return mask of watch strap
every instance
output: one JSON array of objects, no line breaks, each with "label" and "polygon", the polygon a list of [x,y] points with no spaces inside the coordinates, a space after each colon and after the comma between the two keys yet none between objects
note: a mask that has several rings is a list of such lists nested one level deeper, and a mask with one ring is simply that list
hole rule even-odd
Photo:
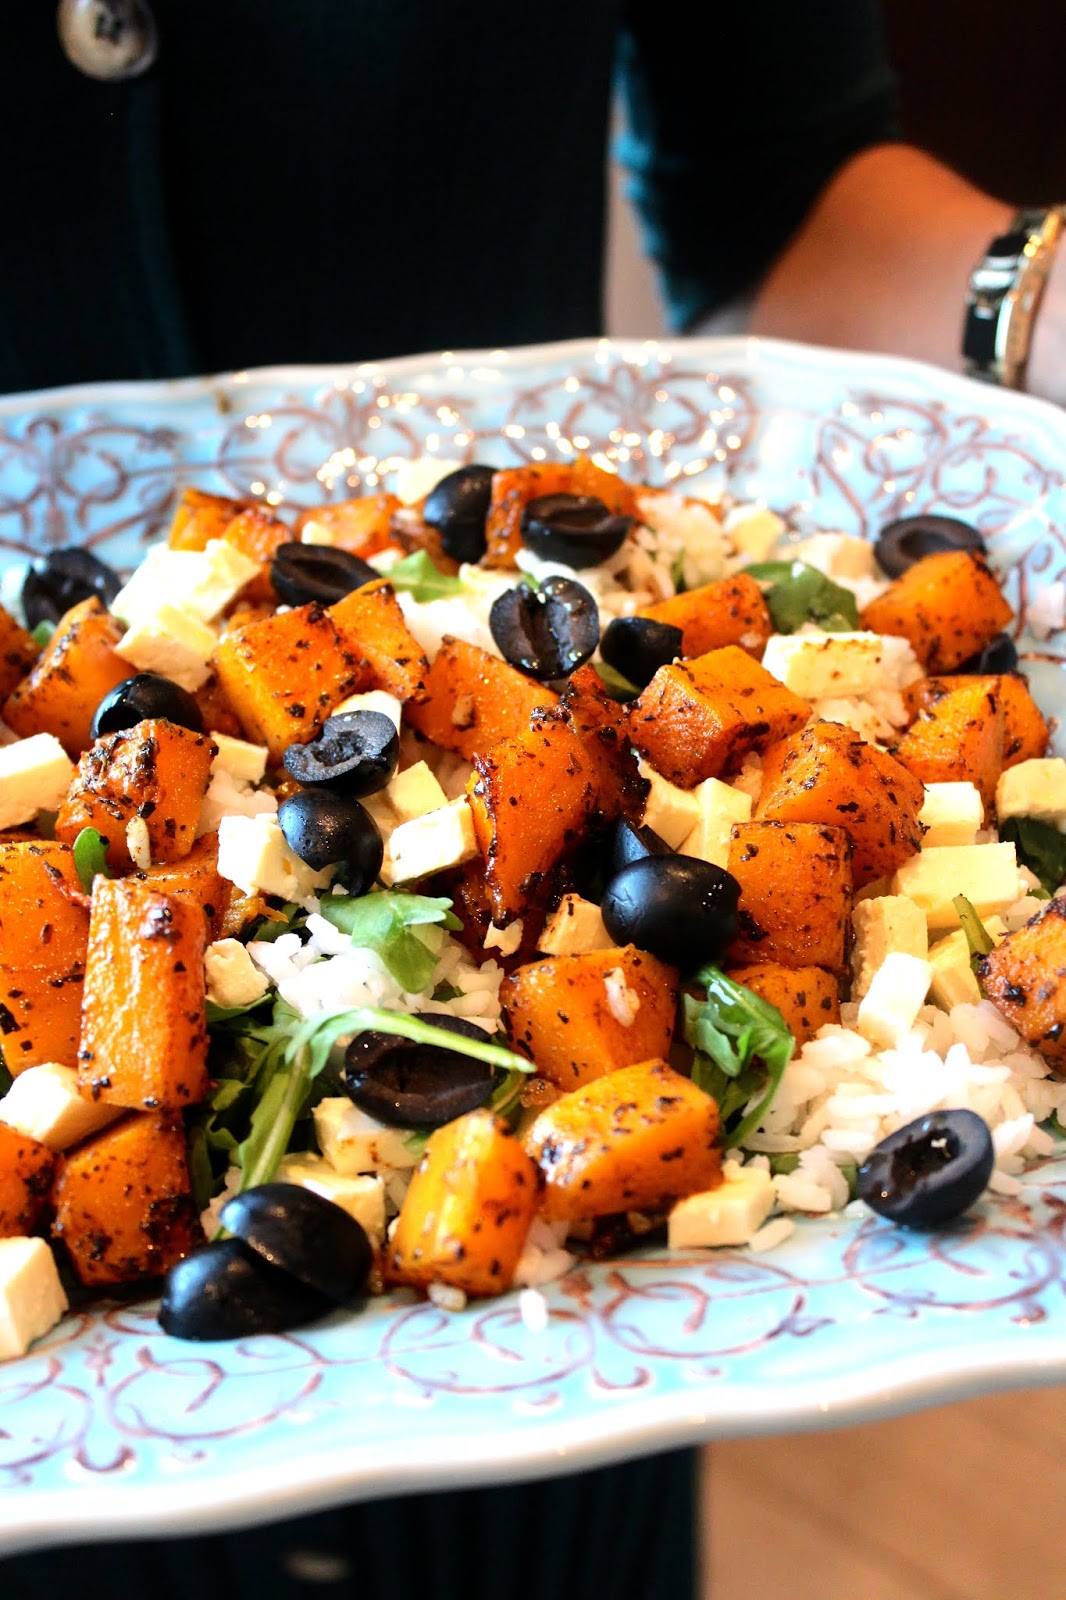
[{"label": "watch strap", "polygon": [[1019,210],[1006,232],[994,238],[970,276],[963,336],[963,360],[967,374],[1005,387],[1020,388],[1024,382],[1034,323],[1054,254],[1066,221],[1066,206]]}]

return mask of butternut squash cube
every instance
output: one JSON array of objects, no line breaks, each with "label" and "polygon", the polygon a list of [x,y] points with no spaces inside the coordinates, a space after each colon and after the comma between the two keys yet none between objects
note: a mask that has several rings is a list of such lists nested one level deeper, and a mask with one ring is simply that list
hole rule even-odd
[{"label": "butternut squash cube", "polygon": [[0,1239],[35,1234],[48,1212],[56,1160],[52,1150],[38,1140],[0,1121]]},{"label": "butternut squash cube", "polygon": [[0,1050],[12,1075],[47,1060],[74,1067],[77,1059],[82,989],[90,918],[69,845],[49,842],[22,842],[0,845]]},{"label": "butternut squash cube", "polygon": [[3,705],[2,718],[20,737],[42,732],[53,733],[73,760],[91,744],[90,726],[97,706],[108,692],[131,675],[131,666],[114,651],[122,635],[121,625],[105,611],[99,600],[93,597],[74,606],[61,620],[50,643],[27,676],[11,692]]},{"label": "butternut squash cube", "polygon": [[434,1131],[414,1172],[388,1247],[388,1275],[393,1281],[418,1286],[444,1282],[471,1295],[484,1296],[504,1293],[510,1286],[537,1204],[540,1177],[536,1166],[502,1120],[485,1109],[459,1117]]},{"label": "butternut squash cube", "polygon": [[981,959],[977,973],[982,992],[1029,1045],[1040,1053],[1058,1076],[1066,1078],[1066,897],[1052,899],[1020,929],[1006,936],[990,953]]},{"label": "butternut squash cube", "polygon": [[31,671],[41,652],[34,638],[4,608],[0,606],[0,698],[7,698],[27,673]]},{"label": "butternut squash cube", "polygon": [[699,656],[728,645],[738,645],[758,660],[775,628],[758,582],[742,572],[733,577],[708,583],[642,609],[638,614],[683,629],[681,654],[687,657]]},{"label": "butternut squash cube", "polygon": [[987,687],[988,680],[975,677],[937,700],[930,711],[920,716],[898,740],[893,751],[896,760],[923,783],[969,782],[977,788],[984,804],[986,821],[994,808],[996,787],[1004,765],[1005,717],[1001,699]]},{"label": "butternut squash cube", "polygon": [[511,1042],[534,1060],[538,1073],[567,1091],[621,1067],[668,1055],[673,1034],[678,994],[677,973],[651,955],[631,946],[553,957],[522,966],[505,979],[499,993]]},{"label": "butternut squash cube", "polygon": [[213,494],[188,486],[182,492],[175,509],[168,535],[168,545],[175,550],[202,551],[210,541],[223,538],[227,527],[248,503],[229,497]]},{"label": "butternut squash cube", "polygon": [[392,545],[391,527],[394,514],[400,510],[401,502],[394,494],[381,492],[339,502],[309,507],[297,516],[294,527],[294,536],[301,539],[309,523],[329,531],[335,546],[367,559]]},{"label": "butternut squash cube", "polygon": [[733,825],[727,869],[739,884],[738,935],[728,951],[731,966],[775,963],[791,968],[824,967],[840,973],[844,970],[845,943],[851,906],[851,841],[843,828],[803,822],[758,821]]},{"label": "butternut squash cube", "polygon": [[[621,815],[637,820],[642,814],[649,784],[641,776],[628,739],[628,721],[626,709],[608,695],[600,675],[588,664],[570,675],[562,695],[561,708],[566,720],[576,733],[591,767],[597,794],[596,810],[602,820],[612,820]],[[540,713],[532,718],[535,727]]]},{"label": "butternut squash cube", "polygon": [[788,967],[778,962],[727,968],[726,975],[755,993],[779,1010],[795,1039],[797,1051],[826,1024],[840,1024],[840,985],[836,975],[816,966]]},{"label": "butternut squash cube", "polygon": [[1011,622],[1014,614],[985,562],[970,551],[946,551],[927,556],[908,569],[862,611],[862,627],[876,633],[906,637],[929,674],[948,672],[978,652]]},{"label": "butternut squash cube", "polygon": [[187,902],[199,908],[205,917],[208,943],[219,937],[233,886],[218,873],[218,833],[208,833],[198,839],[188,854],[175,863],[162,862],[130,875],[156,892]]},{"label": "butternut squash cube", "polygon": [[426,674],[424,698],[406,706],[405,721],[434,743],[469,760],[502,740],[528,731],[534,710],[558,705],[559,696],[549,688],[478,647],[447,636]]},{"label": "butternut squash cube", "polygon": [[379,583],[368,583],[332,606],[330,612],[346,649],[360,662],[359,690],[381,689],[405,702],[422,700],[429,669],[428,659],[408,628],[392,587],[383,580]]},{"label": "butternut squash cube", "polygon": [[1003,769],[1008,769],[1026,760],[1040,758],[1046,754],[1050,737],[1049,727],[1030,693],[1025,675],[1014,672],[999,675],[926,677],[917,680],[904,691],[904,702],[912,715],[931,710],[946,696],[960,689],[977,685],[997,699],[1002,707],[1004,722]]},{"label": "butternut squash cube", "polygon": [[525,507],[530,501],[549,494],[565,493],[598,497],[615,514],[633,516],[636,511],[636,494],[634,489],[614,474],[599,467],[587,457],[579,456],[573,463],[549,462],[499,470],[493,474],[490,506],[486,521],[487,552],[482,563],[489,567],[514,567],[516,554],[522,547],[521,520]]}]

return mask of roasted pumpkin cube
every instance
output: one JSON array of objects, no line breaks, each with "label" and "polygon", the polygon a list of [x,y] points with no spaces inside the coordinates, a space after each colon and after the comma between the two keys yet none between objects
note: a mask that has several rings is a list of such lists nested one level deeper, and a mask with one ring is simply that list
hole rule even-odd
[{"label": "roasted pumpkin cube", "polygon": [[862,611],[862,627],[876,633],[906,637],[928,673],[947,673],[981,650],[1014,619],[1012,611],[984,560],[968,550],[938,552],[915,563]]},{"label": "roasted pumpkin cube", "polygon": [[11,969],[0,965],[0,1055],[13,1077],[29,1067],[47,1061],[73,1067],[77,1060],[84,967],[81,963],[65,970],[43,967]]},{"label": "roasted pumpkin cube", "polygon": [[931,710],[946,696],[960,689],[977,685],[997,699],[1002,708],[1004,723],[1003,769],[1007,769],[1023,761],[1043,757],[1047,751],[1050,735],[1049,727],[1030,692],[1024,675],[1014,672],[998,675],[972,676],[968,675],[929,677],[917,680],[904,691],[904,702],[912,715]]},{"label": "roasted pumpkin cube", "polygon": [[39,1229],[49,1209],[56,1158],[48,1146],[0,1120],[0,1239],[30,1235]]},{"label": "roasted pumpkin cube", "polygon": [[728,952],[732,966],[773,962],[791,968],[818,966],[842,973],[845,962],[845,944],[852,899],[851,841],[843,828],[803,822],[792,823],[757,821],[732,826],[727,870],[739,883],[738,934]]},{"label": "roasted pumpkin cube", "polygon": [[737,645],[759,660],[768,639],[775,630],[764,596],[757,581],[741,572],[735,576],[702,585],[642,609],[639,615],[680,628],[683,633],[681,654],[687,657],[699,656],[728,645]]},{"label": "roasted pumpkin cube", "polygon": [[658,772],[681,788],[687,788],[739,765],[744,755],[782,738],[809,721],[810,705],[776,680],[737,645],[730,645],[691,660],[660,668],[629,710],[629,735],[632,742]]},{"label": "roasted pumpkin cube", "polygon": [[119,1284],[160,1276],[203,1241],[191,1192],[184,1128],[180,1120],[156,1113],[133,1114],[82,1144],[63,1158],[53,1192],[56,1213],[51,1233],[64,1244],[79,1280],[87,1286]]},{"label": "roasted pumpkin cube", "polygon": [[389,547],[393,542],[391,535],[392,518],[401,508],[401,502],[394,494],[382,492],[333,503],[310,507],[299,513],[294,526],[295,537],[301,538],[309,523],[328,530],[335,546],[366,559]]},{"label": "roasted pumpkin cube", "polygon": [[613,514],[634,516],[636,511],[636,491],[614,474],[601,468],[587,457],[579,456],[573,463],[547,462],[500,470],[493,474],[490,505],[486,521],[487,552],[482,564],[491,567],[514,567],[516,554],[522,547],[521,521],[526,505],[534,499],[558,493],[590,496],[601,499]]},{"label": "roasted pumpkin cube", "polygon": [[233,886],[218,873],[218,834],[213,832],[204,835],[195,842],[189,853],[176,862],[154,864],[145,871],[138,871],[130,876],[156,892],[181,900],[198,907],[204,914],[208,941],[221,937],[221,930]]},{"label": "roasted pumpkin cube", "polygon": [[825,1025],[840,1023],[840,984],[836,975],[816,966],[789,967],[777,962],[728,968],[725,975],[750,990],[779,1010],[795,1040],[797,1051]]},{"label": "roasted pumpkin cube", "polygon": [[345,647],[360,663],[360,690],[380,689],[392,694],[404,702],[419,701],[424,697],[429,664],[424,652],[408,628],[392,587],[383,580],[357,589],[329,609]]},{"label": "roasted pumpkin cube", "polygon": [[329,611],[314,603],[248,623],[223,635],[214,658],[220,684],[247,737],[268,747],[272,762],[279,762],[288,745],[313,739],[336,704],[365,685],[361,661],[341,635]]},{"label": "roasted pumpkin cube", "polygon": [[1051,900],[1021,928],[1005,937],[978,965],[977,974],[982,993],[1031,1047],[1038,1051],[1057,1075],[1066,1078],[1066,895]]},{"label": "roasted pumpkin cube", "polygon": [[0,1050],[12,1075],[47,1060],[74,1067],[77,1057],[82,987],[89,926],[88,909],[68,845],[33,841],[0,845]]},{"label": "roasted pumpkin cube", "polygon": [[132,819],[139,816],[146,824],[153,861],[176,862],[191,851],[217,745],[210,738],[163,719],[146,719],[130,728],[98,739],[84,754],[56,818],[56,837],[71,844],[84,827],[94,827],[108,842],[107,862],[120,871],[132,866],[125,830]]},{"label": "roasted pumpkin cube", "polygon": [[923,713],[899,739],[892,750],[896,760],[923,783],[970,782],[980,791],[987,821],[994,809],[996,786],[1004,766],[1005,720],[1003,705],[997,695],[986,686],[988,680],[976,678],[938,699],[928,713]]},{"label": "roasted pumpkin cube", "polygon": [[677,973],[650,954],[631,946],[555,957],[522,966],[505,979],[499,993],[511,1042],[534,1060],[538,1073],[567,1091],[626,1065],[668,1056],[674,1029],[678,992]]},{"label": "roasted pumpkin cube", "polygon": [[271,565],[277,551],[282,545],[293,542],[293,534],[289,527],[264,506],[253,504],[241,508],[223,530],[221,537],[258,564],[259,572],[242,587],[240,599],[253,602],[259,600],[276,603],[277,599],[271,579]]},{"label": "roasted pumpkin cube", "polygon": [[682,1196],[711,1189],[722,1180],[718,1109],[714,1099],[659,1059],[621,1068],[565,1094],[539,1114],[526,1134],[525,1146],[540,1168],[545,1183],[541,1212],[549,1220],[583,1220],[621,1212],[660,1210]]},{"label": "roasted pumpkin cube", "polygon": [[609,696],[599,673],[586,664],[571,675],[562,694],[561,711],[579,738],[591,766],[597,793],[597,811],[602,819],[611,820],[621,815],[637,821],[642,814],[649,785],[640,775],[628,738],[628,720],[625,708]]},{"label": "roasted pumpkin cube", "polygon": [[105,611],[99,600],[93,597],[74,606],[61,620],[50,643],[27,676],[11,691],[3,706],[2,719],[23,738],[41,732],[52,733],[61,743],[72,760],[91,744],[91,722],[97,706],[108,692],[131,675],[131,665],[114,651],[124,632],[120,624]]},{"label": "roasted pumpkin cube", "polygon": [[216,673],[212,673],[193,695],[201,715],[203,727],[211,733],[220,733],[233,737],[243,737],[243,727],[229,702]]},{"label": "roasted pumpkin cube", "polygon": [[227,527],[246,506],[248,502],[187,487],[182,492],[175,509],[168,535],[168,545],[173,549],[202,552],[210,541],[223,538]]},{"label": "roasted pumpkin cube", "polygon": [[32,635],[17,622],[4,608],[0,606],[0,698],[6,699],[35,664],[41,652]]},{"label": "roasted pumpkin cube", "polygon": [[149,883],[135,879],[113,880],[98,876],[94,879],[78,1063],[79,1087],[94,1098],[135,1109],[179,1111],[202,1100],[208,1091],[204,961],[208,930],[200,908],[186,900],[158,893]]},{"label": "roasted pumpkin cube", "polygon": [[478,647],[448,636],[425,674],[425,698],[407,705],[404,720],[438,746],[472,760],[476,753],[486,751],[501,740],[528,731],[533,711],[559,704],[556,692]]},{"label": "roasted pumpkin cube", "polygon": [[438,1128],[431,1136],[413,1174],[388,1246],[388,1275],[392,1281],[421,1287],[440,1282],[479,1296],[500,1294],[509,1288],[538,1203],[539,1170],[501,1119],[485,1110],[471,1112]]},{"label": "roasted pumpkin cube", "polygon": [[923,829],[918,820],[925,799],[923,782],[887,753],[862,740],[851,728],[836,723],[818,722],[769,748],[764,755],[762,786],[754,817],[758,820],[819,823],[846,829],[854,845],[853,875],[856,888],[889,874],[920,848]]}]

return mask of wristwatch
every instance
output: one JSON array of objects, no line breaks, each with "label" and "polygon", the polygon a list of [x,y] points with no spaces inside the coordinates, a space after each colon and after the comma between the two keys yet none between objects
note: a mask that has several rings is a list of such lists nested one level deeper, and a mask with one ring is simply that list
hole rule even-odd
[{"label": "wristwatch", "polygon": [[1023,386],[1035,320],[1055,251],[1066,222],[1066,205],[1047,208],[1023,209],[1015,215],[1007,232],[994,239],[970,276],[963,337],[963,358],[967,374],[1011,389]]}]

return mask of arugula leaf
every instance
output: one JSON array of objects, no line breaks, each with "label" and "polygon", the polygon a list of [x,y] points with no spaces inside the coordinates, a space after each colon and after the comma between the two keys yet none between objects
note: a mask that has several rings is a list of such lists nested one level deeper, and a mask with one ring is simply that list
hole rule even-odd
[{"label": "arugula leaf", "polygon": [[805,622],[813,622],[825,631],[855,631],[859,625],[857,602],[851,591],[835,583],[816,569],[800,561],[767,561],[749,565],[743,569],[746,574],[770,584],[765,598],[777,631],[786,634],[794,632]]},{"label": "arugula leaf", "polygon": [[972,903],[962,894],[953,897],[952,901],[967,939],[970,955],[970,965],[976,977],[981,958],[995,949],[995,943],[985,927]]},{"label": "arugula leaf", "polygon": [[377,954],[391,975],[407,993],[419,992],[430,980],[439,958],[413,930],[420,926],[441,925],[450,931],[457,931],[462,925],[451,911],[452,901],[445,897],[430,897],[395,891],[378,891],[359,897],[326,896],[322,901],[321,914],[342,932],[347,933],[357,948],[368,949]]},{"label": "arugula leaf", "polygon": [[1050,897],[1066,882],[1066,835],[1057,828],[1034,818],[1017,817],[1008,819],[999,828],[1000,840],[1015,843],[1018,859],[1037,876]]},{"label": "arugula leaf", "polygon": [[443,572],[434,564],[427,551],[420,549],[391,566],[384,575],[395,590],[409,592],[416,602],[423,603],[442,598],[448,598],[464,593],[465,586],[458,577]]},{"label": "arugula leaf", "polygon": [[[795,1040],[778,1009],[710,964],[696,974],[695,983],[706,991],[703,1002],[684,996],[684,1034],[696,1053],[692,1075],[695,1082],[718,1101],[727,1149],[742,1144],[760,1125],[775,1096],[786,1066],[795,1051]],[[742,1109],[759,1094],[757,1104],[743,1116]]]},{"label": "arugula leaf", "polygon": [[98,831],[90,827],[81,829],[73,841],[73,855],[74,865],[85,893],[90,895],[94,877],[99,873],[110,879],[114,875],[107,866],[106,857],[108,842]]},{"label": "arugula leaf", "polygon": [[593,663],[593,667],[611,698],[623,702],[631,700],[641,693],[638,686],[633,684],[615,669],[601,659]]},{"label": "arugula leaf", "polygon": [[44,618],[31,631],[31,636],[36,644],[43,650],[47,648],[56,630],[56,624]]}]

